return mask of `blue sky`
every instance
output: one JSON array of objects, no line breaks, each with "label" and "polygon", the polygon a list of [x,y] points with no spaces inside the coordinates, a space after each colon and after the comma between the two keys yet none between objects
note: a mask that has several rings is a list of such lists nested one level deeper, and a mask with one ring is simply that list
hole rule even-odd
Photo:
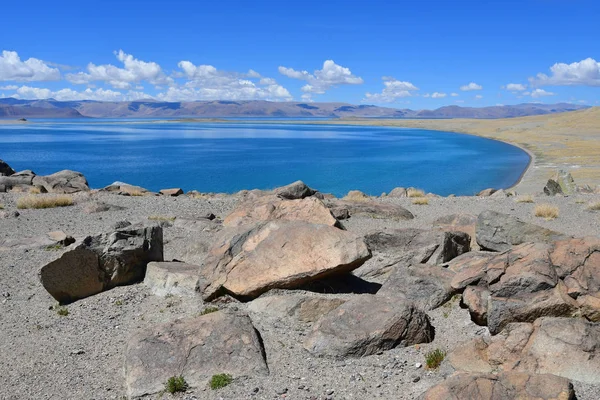
[{"label": "blue sky", "polygon": [[3,19],[0,29],[0,97],[117,100],[131,100],[151,97],[161,100],[263,99],[278,101],[332,101],[375,104],[400,108],[435,108],[446,105],[477,106],[531,102],[570,102],[597,105],[600,98],[600,30],[599,26],[600,2],[596,0],[533,0],[473,1],[469,0],[357,1],[185,1],[127,0],[80,1],[63,0],[55,2],[35,1],[3,3]]}]

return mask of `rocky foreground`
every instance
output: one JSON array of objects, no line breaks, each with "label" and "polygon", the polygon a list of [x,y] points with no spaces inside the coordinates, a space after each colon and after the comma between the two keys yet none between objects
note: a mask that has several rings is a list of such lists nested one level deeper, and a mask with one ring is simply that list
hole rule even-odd
[{"label": "rocky foreground", "polygon": [[[560,174],[532,195],[487,191],[480,196],[443,198],[400,187],[377,199],[355,192],[341,200],[318,192],[299,182],[271,191],[246,191],[233,195],[204,194],[173,189],[155,193],[119,182],[100,190],[89,190],[84,177],[68,170],[42,178],[28,171],[16,173],[3,163],[0,198],[0,398],[122,399],[127,398],[235,399],[600,399],[600,210],[600,195],[576,186],[566,174]],[[73,205],[46,209],[19,208],[24,197],[50,198],[69,195]],[[166,384],[172,377],[183,377],[188,387],[174,394],[166,392]],[[542,203],[556,208],[556,214],[548,220],[534,216],[534,208]],[[224,388],[212,389],[209,383],[217,376],[226,376]]]}]

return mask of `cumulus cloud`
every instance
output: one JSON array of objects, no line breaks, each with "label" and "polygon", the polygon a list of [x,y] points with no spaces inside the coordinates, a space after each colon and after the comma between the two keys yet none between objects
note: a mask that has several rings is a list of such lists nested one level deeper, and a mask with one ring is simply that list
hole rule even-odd
[{"label": "cumulus cloud", "polygon": [[363,78],[353,75],[349,68],[338,65],[332,60],[326,60],[323,65],[322,69],[316,70],[311,74],[307,71],[300,71],[280,65],[278,69],[281,74],[289,78],[303,80],[308,83],[300,89],[304,92],[303,99],[310,99],[312,94],[322,94],[331,88],[340,85],[355,85],[363,83]]},{"label": "cumulus cloud", "polygon": [[540,73],[534,78],[530,78],[530,81],[533,86],[547,86],[551,85],[558,86],[600,86],[600,62],[588,57],[587,59],[569,64],[563,63],[557,63],[550,67],[550,75]]},{"label": "cumulus cloud", "polygon": [[416,86],[409,82],[405,81],[399,81],[392,77],[383,77],[384,88],[381,93],[371,93],[367,92],[363,101],[365,102],[380,103],[391,103],[396,101],[398,98],[410,97],[414,94],[412,92],[419,90]]},{"label": "cumulus cloud", "polygon": [[469,83],[469,84],[461,86],[460,89],[462,91],[469,91],[482,90],[483,88],[482,86],[477,84],[473,82]]},{"label": "cumulus cloud", "polygon": [[527,85],[521,84],[510,83],[505,86],[505,88],[506,90],[514,92],[519,92],[527,90]]},{"label": "cumulus cloud", "polygon": [[90,62],[87,67],[87,72],[81,72],[66,75],[67,80],[75,84],[87,84],[97,81],[105,82],[117,89],[128,89],[132,87],[132,84],[146,81],[152,84],[157,85],[169,84],[173,82],[172,78],[167,77],[160,66],[154,62],[147,62],[139,60],[121,50],[114,54],[120,62],[123,63],[123,69],[110,64],[104,65],[96,65]]},{"label": "cumulus cloud", "polygon": [[451,96],[453,97],[457,97],[460,95],[457,93],[453,93],[455,92],[451,93]]},{"label": "cumulus cloud", "polygon": [[44,61],[34,58],[30,58],[24,61],[21,60],[17,52],[11,51],[2,51],[0,58],[0,81],[46,81],[59,80],[61,76],[60,72],[57,68],[53,68],[47,65]]},{"label": "cumulus cloud", "polygon": [[20,86],[13,97],[24,99],[47,99],[52,98],[61,101],[94,100],[101,101],[131,101],[150,98],[152,97],[142,92],[131,91],[124,93],[116,91],[101,89],[97,89],[93,90],[89,88],[80,92],[67,88],[55,91],[45,88],[41,88],[26,86]]},{"label": "cumulus cloud", "polygon": [[433,98],[444,98],[448,95],[445,93],[434,92],[431,96]]},{"label": "cumulus cloud", "polygon": [[239,73],[219,70],[211,65],[195,65],[189,61],[181,61],[178,65],[181,70],[175,76],[179,78],[184,78],[185,82],[181,85],[173,84],[163,93],[156,95],[159,99],[167,101],[218,100],[258,100],[287,101],[292,100],[292,96],[287,89],[277,83],[275,79],[261,76],[257,71],[250,70],[246,73]]},{"label": "cumulus cloud", "polygon": [[554,94],[556,93],[546,91],[542,89],[535,89],[530,92],[531,97],[536,98],[537,98],[556,95]]}]

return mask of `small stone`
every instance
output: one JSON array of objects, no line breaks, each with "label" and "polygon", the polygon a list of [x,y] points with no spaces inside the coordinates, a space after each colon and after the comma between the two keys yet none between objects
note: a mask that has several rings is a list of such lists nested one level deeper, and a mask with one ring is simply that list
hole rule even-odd
[{"label": "small stone", "polygon": [[288,392],[288,388],[281,388],[276,390],[276,394],[281,395],[286,394]]},{"label": "small stone", "polygon": [[422,364],[420,363],[416,363],[415,366],[416,369],[418,369],[422,367]]},{"label": "small stone", "polygon": [[415,383],[420,381],[420,376],[416,375],[415,374],[412,378],[412,382]]},{"label": "small stone", "polygon": [[252,393],[250,394],[254,395],[258,393],[259,392],[259,388],[258,387],[254,387],[256,388],[252,389]]}]

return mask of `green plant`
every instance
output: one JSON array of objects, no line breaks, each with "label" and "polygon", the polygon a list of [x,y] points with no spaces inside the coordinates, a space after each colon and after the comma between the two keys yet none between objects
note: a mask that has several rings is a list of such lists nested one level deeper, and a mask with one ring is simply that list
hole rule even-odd
[{"label": "green plant", "polygon": [[0,204],[0,210],[4,209],[4,205],[2,204]]},{"label": "green plant", "polygon": [[122,306],[123,304],[122,300],[117,300],[113,303],[117,306]]},{"label": "green plant", "polygon": [[59,243],[56,244],[52,245],[50,245],[46,246],[45,249],[47,251],[56,251],[61,250],[64,246]]},{"label": "green plant", "polygon": [[58,305],[54,306],[54,309],[59,316],[67,316],[69,315],[69,311],[67,307],[66,307]]},{"label": "green plant", "polygon": [[220,310],[216,307],[206,307],[201,313],[201,315],[204,315],[219,311]]},{"label": "green plant", "polygon": [[222,373],[222,374],[213,375],[211,379],[209,384],[211,389],[214,390],[219,389],[225,387],[231,383],[233,379],[229,374]]},{"label": "green plant", "polygon": [[173,376],[169,378],[165,384],[165,389],[168,393],[173,394],[179,392],[184,392],[188,389],[188,385],[183,376],[179,375],[181,376]]},{"label": "green plant", "polygon": [[439,349],[436,349],[426,353],[425,356],[426,365],[428,369],[437,369],[441,364],[444,359],[445,359],[446,353],[445,351],[438,348]]}]

